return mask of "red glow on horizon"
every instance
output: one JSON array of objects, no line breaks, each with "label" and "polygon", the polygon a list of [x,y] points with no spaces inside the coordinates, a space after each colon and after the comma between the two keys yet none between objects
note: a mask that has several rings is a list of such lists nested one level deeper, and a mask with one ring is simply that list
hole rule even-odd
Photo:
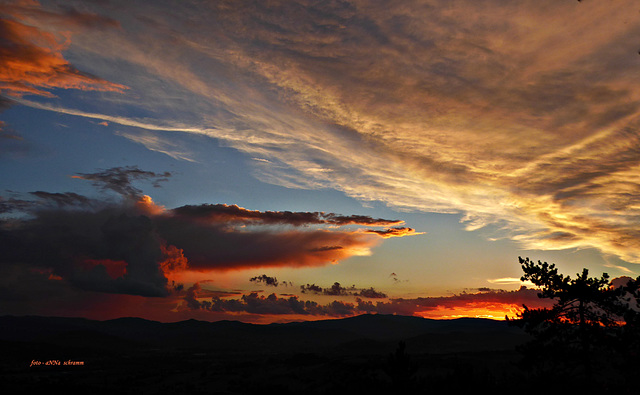
[{"label": "red glow on horizon", "polygon": [[450,307],[438,306],[437,309],[418,312],[415,315],[420,317],[432,319],[445,319],[468,318],[486,318],[496,320],[505,320],[505,316],[511,318],[515,318],[523,310],[522,306],[508,303],[485,303],[480,302],[476,303],[470,303],[465,305]]}]

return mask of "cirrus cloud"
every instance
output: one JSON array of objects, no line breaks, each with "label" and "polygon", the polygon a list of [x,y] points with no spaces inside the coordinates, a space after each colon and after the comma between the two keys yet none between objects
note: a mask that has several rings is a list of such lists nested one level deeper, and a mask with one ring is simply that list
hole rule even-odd
[{"label": "cirrus cloud", "polygon": [[[595,248],[631,262],[640,262],[639,144],[640,108],[637,43],[640,31],[635,0],[620,0],[615,7],[605,2],[559,2],[554,0],[500,1],[392,1],[377,3],[362,0],[318,2],[288,1],[211,2],[194,7],[178,7],[170,0],[148,3],[115,2],[111,5],[70,1],[71,6],[83,4],[91,15],[108,15],[119,23],[120,29],[95,29],[73,37],[73,55],[85,59],[99,75],[113,75],[113,64],[121,66],[117,82],[135,93],[110,99],[109,114],[72,109],[64,103],[19,101],[25,105],[152,130],[167,130],[206,135],[255,159],[256,176],[266,182],[297,188],[334,188],[362,201],[381,201],[397,209],[460,214],[468,231],[494,224],[507,237],[531,249]],[[153,115],[143,118],[126,116],[133,107]],[[40,90],[50,87],[45,81],[24,86]],[[24,40],[28,33],[13,26],[17,39]],[[32,13],[31,20],[45,20],[47,15]]]},{"label": "cirrus cloud", "polygon": [[125,86],[110,82],[77,69],[63,57],[62,52],[68,47],[71,30],[96,28],[117,27],[118,21],[95,14],[80,12],[73,8],[69,7],[56,11],[43,10],[37,2],[27,1],[12,1],[0,7],[3,16],[0,20],[0,51],[1,55],[0,60],[0,93],[18,97],[28,94],[50,97],[54,96],[49,90],[56,88],[124,92]]}]

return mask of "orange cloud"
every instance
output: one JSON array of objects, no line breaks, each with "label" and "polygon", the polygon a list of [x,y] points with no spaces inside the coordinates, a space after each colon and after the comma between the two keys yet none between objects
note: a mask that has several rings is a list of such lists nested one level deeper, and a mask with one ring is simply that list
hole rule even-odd
[{"label": "orange cloud", "polygon": [[[0,19],[0,35],[3,39],[0,45],[0,92],[9,96],[18,97],[29,94],[51,97],[55,96],[49,90],[56,88],[121,92],[128,87],[107,81],[95,76],[79,71],[64,58],[62,53],[70,44],[68,32],[63,34],[64,40],[59,39],[54,33],[46,31],[35,25],[19,21],[23,19],[31,19],[43,14],[38,8],[37,3],[31,3],[23,7],[15,5],[4,5],[1,10],[7,14],[13,16],[13,19],[4,18]],[[91,25],[91,16],[72,10],[65,15],[58,15],[58,22],[76,21],[79,25]],[[56,14],[50,13],[44,14],[55,19]]]},{"label": "orange cloud", "polygon": [[346,216],[333,213],[315,212],[266,211],[249,210],[236,205],[216,204],[205,204],[201,205],[189,205],[176,208],[171,211],[175,215],[213,223],[217,222],[224,223],[242,222],[248,224],[252,223],[261,224],[285,224],[299,226],[322,224],[341,226],[351,225],[372,226],[385,226],[404,223],[402,220],[389,220],[359,215]]},{"label": "orange cloud", "polygon": [[[359,7],[356,2],[345,1],[331,5],[290,1],[208,3],[197,10],[174,7],[172,3],[128,3],[123,9],[146,19],[121,18],[122,29],[104,29],[86,39],[74,55],[119,61],[138,96],[117,98],[121,104],[155,113],[143,119],[116,114],[100,114],[22,100],[28,106],[157,131],[179,131],[212,137],[252,157],[261,181],[296,188],[333,188],[362,201],[380,201],[399,209],[460,214],[468,231],[497,223],[503,234],[531,249],[596,248],[629,261],[640,262],[637,198],[640,164],[637,153],[640,112],[636,50],[638,21],[630,17],[637,7],[635,0],[621,0],[615,8],[602,1],[583,4],[545,0],[516,5],[496,0],[482,2],[463,0],[446,7],[428,7],[423,2],[408,0],[400,7]],[[190,157],[153,134],[127,132],[124,136],[153,150],[186,160]],[[39,18],[59,27],[51,17],[31,9],[27,25]],[[57,8],[56,13],[68,19],[73,15]],[[101,10],[92,2],[85,9]]]},{"label": "orange cloud", "polygon": [[[166,181],[170,174],[144,171],[134,167],[120,167],[72,176],[78,179],[91,181],[96,188],[121,195],[121,200],[103,201],[72,193],[51,193],[40,191],[30,193],[39,200],[12,199],[0,202],[1,212],[22,212],[28,215],[10,221],[0,220],[0,230],[6,237],[0,238],[0,248],[9,252],[0,256],[0,263],[18,262],[28,267],[51,269],[50,273],[68,281],[69,285],[83,290],[159,297],[166,297],[181,288],[180,282],[199,273],[265,267],[314,267],[333,264],[353,256],[369,255],[372,248],[381,242],[380,238],[360,230],[340,230],[337,226],[359,224],[367,226],[400,222],[355,215],[347,216],[330,213],[252,211],[235,206],[219,205],[186,206],[170,210],[158,205],[132,184],[136,180],[156,183]],[[365,296],[375,294],[372,289]],[[311,229],[301,225],[314,225]]]},{"label": "orange cloud", "polygon": [[410,299],[393,299],[375,302],[357,297],[353,299],[342,295],[345,300],[334,300],[325,304],[301,299],[295,295],[279,296],[274,293],[267,296],[254,292],[235,298],[224,297],[223,295],[202,295],[203,290],[198,283],[188,289],[183,301],[183,307],[191,310],[230,314],[248,313],[255,315],[272,315],[304,317],[308,318],[321,316],[340,317],[369,313],[409,315],[440,319],[448,319],[464,317],[474,317],[504,320],[506,316],[514,319],[522,309],[522,304],[526,303],[528,307],[548,307],[550,303],[537,297],[538,291],[523,287],[516,291],[505,291],[497,290],[440,297],[429,297]]},{"label": "orange cloud", "polygon": [[[300,267],[319,266],[337,262],[352,256],[370,255],[370,249],[381,241],[370,232],[358,230],[340,230],[335,227],[350,225],[377,226],[402,223],[398,220],[389,220],[357,215],[344,216],[333,213],[315,212],[263,211],[249,210],[236,205],[214,204],[183,206],[160,213],[154,220],[163,239],[183,250],[191,270],[225,270],[264,267]],[[415,230],[408,228],[392,228],[382,232],[383,237],[415,234]],[[290,229],[272,228],[268,225],[289,225]],[[314,229],[303,229],[314,224]]]},{"label": "orange cloud", "polygon": [[[439,297],[425,297],[409,299],[365,299],[367,295],[345,295],[341,292],[330,294],[336,299],[322,302],[290,294],[261,294],[254,292],[243,294],[236,291],[207,290],[199,282],[186,289],[176,287],[162,299],[137,295],[98,292],[71,286],[68,277],[55,275],[53,270],[16,264],[0,265],[0,294],[10,299],[3,300],[6,314],[19,314],[80,315],[97,319],[106,319],[127,316],[136,316],[163,321],[174,321],[182,319],[195,318],[206,320],[231,319],[249,322],[281,322],[350,316],[368,313],[410,315],[434,318],[479,317],[501,319],[506,315],[514,317],[523,303],[531,308],[550,307],[550,301],[536,297],[539,291],[523,287],[516,291],[486,290],[481,292]],[[105,270],[105,264],[114,268],[124,266],[122,262],[98,260],[83,263],[93,271]]]},{"label": "orange cloud", "polygon": [[159,219],[158,225],[160,234],[169,243],[183,249],[191,270],[203,271],[214,270],[229,270],[265,267],[306,267],[321,266],[337,262],[352,256],[370,255],[370,248],[378,244],[377,239],[355,232],[317,230],[309,231],[252,231],[232,230],[200,225],[195,223],[175,221],[175,219]]},{"label": "orange cloud", "polygon": [[391,227],[393,228],[388,228],[384,230],[367,230],[363,232],[368,233],[376,234],[384,238],[399,237],[411,236],[425,234],[424,232],[416,232],[415,229],[406,227]]},{"label": "orange cloud", "polygon": [[439,306],[435,309],[416,313],[415,315],[425,318],[436,319],[452,319],[466,317],[481,318],[485,318],[497,320],[505,320],[505,317],[514,318],[523,311],[523,306],[510,303],[477,302],[459,306],[451,306],[449,307]]},{"label": "orange cloud", "polygon": [[159,264],[160,267],[166,278],[173,283],[179,283],[181,278],[181,274],[187,270],[188,270],[189,266],[187,258],[183,255],[183,250],[171,245],[167,245],[161,242],[160,247],[164,259]]},{"label": "orange cloud", "polygon": [[149,215],[159,215],[165,212],[164,206],[157,205],[150,196],[146,195],[141,195],[135,203],[136,208],[142,213]]}]

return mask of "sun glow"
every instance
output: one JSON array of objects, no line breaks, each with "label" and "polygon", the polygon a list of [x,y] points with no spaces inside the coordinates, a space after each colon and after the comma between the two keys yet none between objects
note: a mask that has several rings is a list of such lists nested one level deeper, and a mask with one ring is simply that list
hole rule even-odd
[{"label": "sun glow", "polygon": [[437,319],[475,318],[485,318],[497,320],[505,320],[505,317],[514,318],[522,311],[522,307],[515,304],[495,303],[472,303],[462,306],[449,307],[439,306],[435,310],[422,311],[415,314],[424,318]]}]

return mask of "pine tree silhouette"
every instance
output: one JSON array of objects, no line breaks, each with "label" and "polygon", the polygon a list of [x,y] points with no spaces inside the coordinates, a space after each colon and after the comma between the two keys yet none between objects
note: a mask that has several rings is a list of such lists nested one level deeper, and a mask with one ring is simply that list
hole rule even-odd
[{"label": "pine tree silhouette", "polygon": [[384,369],[384,370],[391,379],[392,389],[402,391],[411,389],[415,387],[416,381],[414,376],[417,371],[417,366],[411,360],[410,356],[405,353],[406,345],[405,341],[400,341],[396,350],[395,353],[390,354],[387,360],[387,364]]}]

